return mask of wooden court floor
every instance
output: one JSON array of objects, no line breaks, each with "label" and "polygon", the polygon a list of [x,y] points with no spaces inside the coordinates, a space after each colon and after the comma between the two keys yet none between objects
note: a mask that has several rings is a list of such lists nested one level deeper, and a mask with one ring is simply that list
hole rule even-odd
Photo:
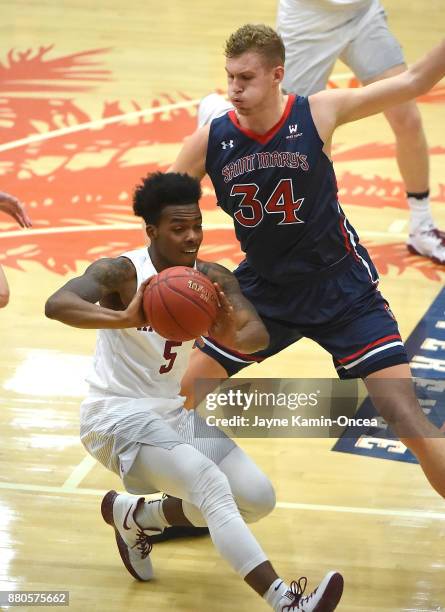
[{"label": "wooden court floor", "polygon": [[[0,314],[0,590],[68,590],[72,611],[178,610],[186,612],[267,610],[266,605],[233,574],[206,539],[158,544],[152,553],[157,578],[150,584],[135,583],[121,565],[110,528],[103,523],[99,511],[101,497],[108,488],[121,488],[118,479],[87,457],[78,439],[78,407],[85,390],[83,379],[94,345],[94,332],[72,329],[43,318],[44,300],[61,284],[99,256],[112,256],[145,243],[141,229],[131,216],[130,197],[134,183],[149,170],[167,168],[195,124],[196,101],[208,92],[224,88],[222,45],[227,34],[247,21],[274,23],[275,3],[227,0],[158,3],[153,1],[38,2],[0,0],[3,45],[0,54],[0,188],[23,198],[34,221],[34,229],[23,233],[2,214],[0,218],[0,259],[11,285],[11,302]],[[279,499],[274,513],[251,527],[280,573],[289,580],[306,574],[312,589],[329,569],[337,568],[345,574],[345,593],[338,609],[347,612],[445,611],[445,502],[430,489],[417,465],[331,452],[334,439],[246,439],[239,442],[272,479]],[[381,269],[381,288],[398,318],[402,334],[407,337],[444,284],[445,274],[437,265],[406,254],[404,246],[408,218],[395,160],[392,134],[381,116],[340,128],[334,142],[334,157],[344,208]],[[443,36],[445,18],[442,1],[385,0],[392,30],[404,44],[407,62],[413,61]],[[445,118],[443,89],[419,101],[431,154],[431,186],[435,219],[445,229]],[[334,377],[329,356],[307,340],[251,370],[250,377]],[[206,182],[203,203],[206,238],[201,255],[233,267],[240,257],[228,220],[215,211],[212,189]],[[351,78],[346,67],[339,64],[332,81],[345,87]]]}]

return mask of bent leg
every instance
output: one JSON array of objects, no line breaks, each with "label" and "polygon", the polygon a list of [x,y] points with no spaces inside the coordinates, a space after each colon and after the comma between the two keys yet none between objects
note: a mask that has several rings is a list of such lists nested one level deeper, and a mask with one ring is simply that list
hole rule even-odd
[{"label": "bent leg", "polygon": [[[240,513],[246,523],[256,522],[271,513],[275,507],[276,501],[275,491],[271,482],[248,455],[240,447],[235,446],[222,460],[218,465],[219,469],[225,474],[229,482],[230,488]],[[184,514],[192,525],[199,527],[207,525],[198,507],[184,501],[182,505]],[[217,438],[214,443],[218,443]]]},{"label": "bent leg", "polygon": [[445,498],[445,437],[436,426],[429,421],[423,412],[416,397],[410,371],[408,364],[403,364],[374,372],[365,378],[367,389],[375,407],[394,432],[402,441],[416,456],[428,480],[433,487],[441,496]]},{"label": "bent leg", "polygon": [[238,507],[243,518],[247,523],[255,522],[271,513],[275,507],[276,501],[275,491],[271,482],[268,477],[263,473],[255,463],[240,447],[237,446],[220,462],[219,467],[223,473],[227,476],[233,494]]},{"label": "bent leg", "polygon": [[207,522],[212,540],[218,551],[242,578],[254,573],[247,582],[262,595],[277,577],[265,554],[241,517],[234,501],[227,478],[217,466],[189,444],[180,444],[170,450],[143,444],[140,449],[129,474],[133,479],[137,476],[141,490],[145,486],[149,490],[155,487],[186,501],[198,508]]}]

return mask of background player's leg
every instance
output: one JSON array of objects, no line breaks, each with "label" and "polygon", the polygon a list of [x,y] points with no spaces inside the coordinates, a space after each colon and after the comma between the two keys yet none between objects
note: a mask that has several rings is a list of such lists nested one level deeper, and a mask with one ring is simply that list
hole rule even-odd
[{"label": "background player's leg", "polygon": [[283,84],[283,90],[288,93],[295,93],[302,96],[307,96],[324,89],[337,59],[347,40],[342,34],[343,23],[349,19],[344,13],[332,12],[305,2],[290,2],[282,0],[278,4],[277,21],[277,30],[282,37],[286,52],[285,69]]},{"label": "background player's leg", "polygon": [[9,286],[3,269],[0,264],[0,309],[8,305],[10,293],[9,292]]},{"label": "background player's leg", "polygon": [[427,419],[420,407],[415,393],[410,370],[408,364],[402,364],[374,372],[367,376],[364,380],[371,398],[375,407],[394,432],[402,441],[416,456],[429,482],[441,496],[445,498],[445,438],[438,428]]},{"label": "background player's leg", "polygon": [[[396,159],[407,194],[407,202],[410,209],[410,222],[408,246],[410,251],[429,257],[441,263],[445,263],[445,245],[439,232],[435,228],[429,205],[429,165],[428,146],[419,110],[414,100],[391,108],[384,113],[393,131],[396,141]],[[378,8],[372,7],[372,15],[365,15],[362,21],[357,27],[357,34],[341,55],[341,59],[345,62],[364,85],[397,75],[407,69],[400,45],[388,28],[384,9]]]},{"label": "background player's leg", "polygon": [[[404,181],[410,213],[410,221],[408,245],[411,251],[433,258],[441,263],[445,263],[445,247],[440,235],[435,230],[435,225],[431,214],[429,198],[429,163],[428,146],[420,113],[414,100],[406,103],[392,107],[384,113],[394,133],[396,140],[396,157],[401,176]],[[377,78],[370,80],[364,84],[396,75],[406,70],[406,65],[401,65],[386,71]]]},{"label": "background player's leg", "polygon": [[[428,147],[419,110],[414,100],[389,108],[384,114],[390,125],[396,138],[396,156],[399,169],[407,192],[421,193],[429,190],[429,168]],[[408,67],[403,64],[389,69],[372,79],[368,79],[363,85],[367,85],[373,82],[394,76],[405,71]]]}]

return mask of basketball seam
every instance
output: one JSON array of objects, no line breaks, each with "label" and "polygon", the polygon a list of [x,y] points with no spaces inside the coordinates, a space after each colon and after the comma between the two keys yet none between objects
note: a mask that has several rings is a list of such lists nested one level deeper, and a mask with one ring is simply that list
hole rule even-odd
[{"label": "basketball seam", "polygon": [[[190,335],[189,331],[184,328],[176,319],[176,318],[169,309],[162,295],[162,291],[158,291],[159,298],[163,305],[165,309],[168,313],[172,320],[174,321],[178,328],[180,328],[185,334]],[[160,284],[159,280],[158,282],[158,286]],[[163,279],[161,282],[165,282]]]}]

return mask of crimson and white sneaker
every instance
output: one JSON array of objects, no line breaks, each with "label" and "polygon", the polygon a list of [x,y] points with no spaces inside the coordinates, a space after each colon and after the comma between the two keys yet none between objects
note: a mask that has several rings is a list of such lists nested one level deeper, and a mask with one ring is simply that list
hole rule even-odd
[{"label": "crimson and white sneaker", "polygon": [[216,93],[212,93],[203,98],[199,103],[198,112],[198,128],[210,123],[214,119],[221,116],[234,108],[223,96]]},{"label": "crimson and white sneaker", "polygon": [[293,611],[312,612],[331,612],[335,610],[341,598],[343,591],[343,577],[337,572],[329,572],[313,592],[306,596],[303,596],[307,583],[306,577],[301,577],[298,581],[293,581],[290,586],[290,590],[287,591],[280,600],[277,610],[279,612],[289,612]]},{"label": "crimson and white sneaker", "polygon": [[113,489],[104,496],[101,506],[101,511],[104,521],[114,528],[116,541],[121,558],[126,568],[133,577],[142,581],[150,581],[153,576],[153,568],[149,555],[152,549],[151,535],[158,534],[162,530],[155,528],[144,529],[137,522],[135,518],[136,511],[140,505],[145,503],[145,499],[123,494],[118,494]]},{"label": "crimson and white sneaker", "polygon": [[407,243],[407,248],[411,253],[427,257],[436,263],[444,265],[445,263],[445,233],[433,227],[429,227],[424,230],[420,229],[410,234]]}]

